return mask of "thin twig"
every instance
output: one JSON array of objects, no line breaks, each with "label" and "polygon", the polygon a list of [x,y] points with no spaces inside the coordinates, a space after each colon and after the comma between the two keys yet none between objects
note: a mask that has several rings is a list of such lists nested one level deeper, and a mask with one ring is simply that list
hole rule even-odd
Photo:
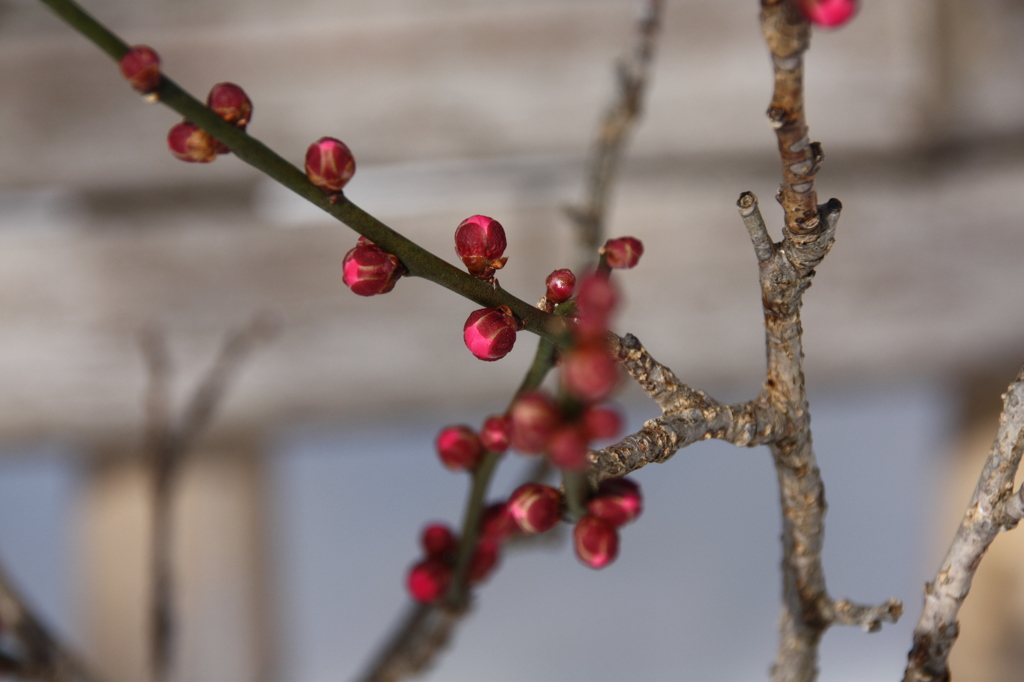
[{"label": "thin twig", "polygon": [[997,434],[966,511],[935,579],[925,585],[923,613],[915,629],[913,642],[903,682],[947,682],[950,678],[948,657],[959,633],[958,612],[969,592],[974,575],[984,554],[999,532],[1015,527],[1024,513],[1021,499],[1024,489],[1013,491],[1014,479],[1024,452],[1024,368],[1003,396],[1003,409]]},{"label": "thin twig", "polygon": [[605,233],[605,225],[611,191],[626,145],[641,115],[661,22],[663,0],[646,0],[636,25],[635,41],[630,53],[616,64],[616,95],[604,114],[590,157],[585,201],[579,206],[570,206],[565,209],[577,228],[578,268],[585,269],[593,264]]},{"label": "thin twig", "polygon": [[169,679],[172,667],[176,623],[174,607],[174,582],[171,562],[173,536],[172,511],[181,467],[199,435],[208,427],[228,388],[251,351],[276,333],[278,325],[266,316],[256,316],[248,325],[227,335],[215,361],[190,398],[179,423],[173,421],[170,399],[171,367],[165,336],[160,330],[151,327],[142,331],[139,340],[149,379],[146,394],[146,440],[151,462],[152,508],[151,557],[152,585],[150,617],[150,658],[152,679],[157,682]]}]

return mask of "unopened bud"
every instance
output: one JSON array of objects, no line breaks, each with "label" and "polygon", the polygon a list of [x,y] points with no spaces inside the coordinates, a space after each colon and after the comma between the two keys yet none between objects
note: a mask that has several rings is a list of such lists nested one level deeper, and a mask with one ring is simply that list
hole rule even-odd
[{"label": "unopened bud", "polygon": [[546,394],[536,391],[521,395],[513,404],[509,411],[511,443],[514,448],[523,454],[539,454],[545,451],[551,436],[563,420],[562,413]]},{"label": "unopened bud", "polygon": [[585,427],[590,438],[596,440],[604,440],[617,437],[622,429],[622,419],[617,411],[609,407],[590,407],[584,411],[583,420]]},{"label": "unopened bud", "polygon": [[478,543],[470,562],[468,570],[468,580],[472,585],[483,581],[491,574],[498,564],[500,559],[500,547],[498,542],[493,539],[482,538]]},{"label": "unopened bud", "polygon": [[487,418],[483,424],[479,435],[481,442],[486,450],[499,453],[505,452],[508,448],[510,444],[510,421],[507,415],[494,415]]},{"label": "unopened bud", "polygon": [[511,351],[515,343],[518,324],[508,308],[502,307],[477,310],[470,314],[464,325],[464,341],[467,347],[477,358],[487,361],[497,361]]},{"label": "unopened bud", "polygon": [[399,278],[405,273],[405,269],[394,255],[387,253],[368,240],[360,239],[356,246],[347,253],[343,261],[343,281],[356,295],[369,296],[390,292]]},{"label": "unopened bud", "polygon": [[243,130],[245,129],[251,118],[253,107],[250,99],[241,87],[233,83],[223,82],[214,85],[208,96],[207,105],[224,120]]},{"label": "unopened bud", "polygon": [[509,511],[519,529],[526,534],[534,534],[544,532],[554,527],[560,521],[561,501],[561,496],[558,490],[546,485],[534,483],[527,483],[516,489],[511,495],[508,503]]},{"label": "unopened bud", "polygon": [[581,561],[592,568],[599,569],[609,565],[618,555],[618,534],[616,528],[607,522],[588,514],[583,516],[577,523],[574,530],[574,542],[576,554]]},{"label": "unopened bud", "polygon": [[441,430],[436,439],[435,444],[439,457],[447,468],[454,470],[471,470],[477,466],[483,453],[483,449],[477,436],[468,426],[458,425],[447,427]]},{"label": "unopened bud", "polygon": [[496,269],[501,269],[508,260],[502,255],[507,245],[504,229],[495,219],[481,215],[474,215],[462,222],[457,228],[455,234],[455,250],[472,275],[483,278],[490,278]]},{"label": "unopened bud", "polygon": [[172,127],[168,133],[167,142],[169,148],[176,158],[188,162],[198,162],[205,163],[213,161],[217,155],[217,143],[207,132],[190,122],[185,121]]},{"label": "unopened bud", "polygon": [[626,269],[633,268],[638,262],[643,253],[644,249],[642,242],[634,237],[622,237],[608,240],[604,246],[603,250],[608,267],[615,269]]},{"label": "unopened bud", "polygon": [[857,11],[857,0],[801,0],[800,6],[805,16],[812,22],[820,26],[832,28],[838,27],[849,21]]},{"label": "unopened bud", "polygon": [[143,94],[151,93],[159,87],[161,80],[159,55],[151,48],[144,45],[132,46],[119,60],[120,70],[131,86],[137,91]]},{"label": "unopened bud", "polygon": [[588,513],[617,527],[631,522],[642,513],[642,496],[640,488],[634,481],[623,478],[605,480],[600,483],[596,494],[587,504]]},{"label": "unopened bud", "polygon": [[563,470],[578,471],[587,468],[587,447],[588,441],[583,429],[576,425],[567,425],[557,430],[549,440],[547,453],[551,463]]},{"label": "unopened bud", "polygon": [[570,298],[575,288],[576,280],[575,276],[569,269],[560,269],[552,272],[546,279],[546,292],[545,296],[548,301],[556,304],[564,302]]},{"label": "unopened bud", "polygon": [[423,529],[421,537],[421,544],[428,558],[447,560],[457,547],[457,540],[453,532],[446,524],[431,524]]},{"label": "unopened bud", "polygon": [[507,503],[499,502],[487,506],[483,512],[481,522],[481,537],[493,539],[501,542],[511,537],[519,530],[512,516]]},{"label": "unopened bud", "polygon": [[585,401],[594,402],[604,399],[613,391],[619,379],[618,366],[605,344],[601,340],[583,344],[572,349],[564,355],[560,364],[562,385],[569,392]]},{"label": "unopened bud", "polygon": [[332,137],[323,137],[308,147],[305,159],[305,165],[306,175],[313,184],[329,192],[339,192],[353,176],[355,171],[355,161],[351,151],[344,142]]},{"label": "unopened bud", "polygon": [[412,598],[421,603],[430,603],[435,601],[443,595],[448,588],[452,577],[452,568],[446,563],[438,559],[427,559],[411,568],[407,578],[407,586]]}]

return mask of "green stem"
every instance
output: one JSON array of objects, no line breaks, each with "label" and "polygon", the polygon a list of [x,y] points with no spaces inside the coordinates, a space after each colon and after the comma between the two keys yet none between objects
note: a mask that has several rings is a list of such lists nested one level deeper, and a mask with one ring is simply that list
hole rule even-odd
[{"label": "green stem", "polygon": [[[564,322],[499,288],[494,287],[460,270],[388,227],[344,197],[333,197],[311,183],[302,171],[258,140],[221,119],[218,115],[164,75],[156,94],[161,102],[205,130],[225,145],[242,160],[333,216],[399,259],[411,275],[427,279],[486,307],[508,306],[528,331],[557,342],[563,336]],[[70,0],[41,0],[72,27],[93,42],[116,61],[130,48],[125,42]]]}]

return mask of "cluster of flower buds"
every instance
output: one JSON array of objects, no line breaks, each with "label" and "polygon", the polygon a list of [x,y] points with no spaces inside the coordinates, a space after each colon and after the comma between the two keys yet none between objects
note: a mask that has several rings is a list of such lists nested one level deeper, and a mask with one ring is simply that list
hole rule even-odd
[{"label": "cluster of flower buds", "polygon": [[[450,586],[453,575],[458,539],[448,526],[441,524],[427,525],[421,535],[421,544],[425,554],[423,559],[411,567],[407,576],[407,587],[412,597],[420,603],[432,603],[441,598]],[[498,541],[483,535],[479,541],[469,564],[467,577],[470,584],[476,584],[486,579],[494,570],[500,559],[500,545]]]},{"label": "cluster of flower buds", "polygon": [[149,95],[155,92],[161,83],[160,60],[156,52],[150,47],[143,45],[137,45],[128,49],[119,61],[120,70],[133,89],[144,95]]},{"label": "cluster of flower buds", "polygon": [[479,433],[474,432],[471,427],[464,425],[451,425],[442,429],[434,442],[440,460],[448,468],[454,471],[473,471],[480,462],[485,452],[503,453],[510,445],[510,419],[504,415],[492,415],[485,420]]},{"label": "cluster of flower buds", "polygon": [[848,22],[857,11],[857,0],[800,0],[800,8],[808,20],[818,25],[831,28],[838,27]]},{"label": "cluster of flower buds", "polygon": [[322,137],[308,147],[305,159],[305,172],[311,183],[329,193],[338,194],[354,175],[355,171],[355,162],[353,154],[347,145],[342,141],[332,137]]},{"label": "cluster of flower buds", "polygon": [[607,406],[587,405],[574,412],[563,408],[545,393],[539,390],[526,393],[515,401],[509,410],[511,446],[523,454],[546,454],[554,465],[562,469],[577,471],[586,468],[588,445],[592,440],[602,440],[615,437],[621,431],[621,418],[615,410]]},{"label": "cluster of flower buds", "polygon": [[642,511],[642,498],[639,486],[628,479],[607,479],[600,484],[596,494],[587,502],[587,513],[578,520],[574,529],[574,545],[577,556],[584,564],[596,569],[602,568],[608,565],[617,557],[619,543],[618,528],[636,519]]},{"label": "cluster of flower buds", "polygon": [[393,289],[397,281],[406,271],[396,256],[388,253],[366,238],[361,236],[358,240],[356,246],[347,253],[343,261],[343,281],[356,295],[369,296],[386,293]]},{"label": "cluster of flower buds", "polygon": [[483,280],[493,282],[495,271],[504,267],[509,257],[503,255],[507,245],[504,229],[495,219],[481,215],[474,215],[464,220],[457,228],[455,234],[455,250],[466,266],[470,274]]},{"label": "cluster of flower buds", "polygon": [[[206,163],[211,162],[220,154],[229,153],[230,149],[195,124],[185,120],[170,129],[167,140],[168,146],[174,156],[182,161]],[[250,121],[253,109],[251,101],[244,91],[236,84],[226,82],[216,84],[208,94],[207,105],[224,120],[243,131]]]}]

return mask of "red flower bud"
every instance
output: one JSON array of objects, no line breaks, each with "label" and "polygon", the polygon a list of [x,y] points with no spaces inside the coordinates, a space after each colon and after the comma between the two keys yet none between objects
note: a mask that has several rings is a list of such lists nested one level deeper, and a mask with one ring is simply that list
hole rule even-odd
[{"label": "red flower bud", "polygon": [[806,17],[815,24],[825,27],[838,27],[850,20],[857,10],[857,0],[801,0],[800,7]]},{"label": "red flower bud", "polygon": [[119,64],[122,73],[132,87],[137,91],[143,94],[148,94],[157,89],[161,81],[160,60],[156,52],[150,47],[143,45],[132,46],[121,58]]},{"label": "red flower bud", "polygon": [[500,223],[486,216],[474,215],[460,223],[455,232],[455,250],[472,275],[483,278],[491,278],[495,270],[503,268],[508,257],[501,258],[507,245],[505,233]]},{"label": "red flower bud", "polygon": [[482,538],[478,543],[470,562],[468,570],[468,580],[472,585],[483,581],[490,575],[498,564],[500,559],[500,547],[497,540]]},{"label": "red flower bud", "polygon": [[617,411],[609,407],[590,407],[584,412],[583,421],[589,437],[595,440],[603,440],[617,437],[622,430],[622,419]]},{"label": "red flower bud", "polygon": [[545,451],[549,440],[556,429],[564,421],[561,412],[545,394],[537,391],[524,394],[515,401],[509,410],[511,443],[514,448],[525,454],[539,454]]},{"label": "red flower bud", "polygon": [[587,504],[588,513],[617,527],[631,522],[642,513],[642,496],[639,485],[628,479],[620,478],[618,479],[606,479],[600,483],[596,495]]},{"label": "red flower bud", "polygon": [[470,314],[464,325],[464,340],[467,347],[477,358],[487,361],[496,361],[511,351],[516,339],[517,323],[510,310],[503,306],[498,308],[479,309]]},{"label": "red flower bud", "polygon": [[455,426],[449,426],[441,430],[437,437],[435,442],[438,455],[446,467],[453,470],[468,470],[476,467],[483,453],[483,449],[477,435],[467,426],[459,425]]},{"label": "red flower bud", "polygon": [[614,390],[619,378],[617,363],[603,342],[593,342],[577,346],[564,355],[560,363],[562,384],[566,390],[585,401],[594,402],[604,399]]},{"label": "red flower bud", "polygon": [[346,144],[339,140],[331,137],[323,137],[309,146],[306,153],[305,164],[306,175],[313,184],[329,192],[339,192],[348,182],[355,173],[355,161],[351,151]]},{"label": "red flower bud", "polygon": [[501,542],[511,537],[519,530],[512,516],[507,503],[500,502],[489,505],[484,509],[481,522],[481,537],[495,540]]},{"label": "red flower bud", "polygon": [[421,544],[428,557],[432,559],[446,559],[457,548],[457,540],[453,532],[446,524],[431,524],[423,529],[421,537]]},{"label": "red flower bud", "polygon": [[616,528],[605,521],[590,515],[584,515],[575,526],[574,533],[574,543],[577,556],[585,564],[596,569],[602,568],[614,561],[618,553],[618,534]]},{"label": "red flower bud", "polygon": [[355,247],[348,252],[343,261],[343,281],[356,295],[369,296],[386,293],[393,289],[398,279],[405,273],[405,269],[394,255],[387,253],[371,242],[361,238]]},{"label": "red flower bud", "polygon": [[251,101],[244,91],[238,85],[228,82],[215,84],[209,93],[207,101],[207,105],[224,120],[244,130],[251,118],[253,108]]},{"label": "red flower bud", "polygon": [[544,532],[554,527],[560,519],[561,505],[561,495],[557,490],[549,486],[535,483],[528,483],[521,486],[512,493],[508,503],[509,512],[520,530],[527,534],[534,534]]},{"label": "red flower bud", "polygon": [[449,565],[438,559],[427,559],[411,568],[407,578],[407,586],[412,598],[421,603],[431,603],[441,597],[448,588],[452,577],[452,569]]},{"label": "red flower bud", "polygon": [[486,450],[501,453],[508,449],[510,442],[510,421],[507,415],[494,415],[485,419],[479,435],[481,442]]},{"label": "red flower bud", "polygon": [[634,237],[623,237],[615,239],[609,239],[603,247],[607,265],[614,269],[628,269],[634,267],[638,262],[643,253],[644,249],[642,242]]},{"label": "red flower bud", "polygon": [[560,269],[552,272],[546,279],[546,292],[545,296],[548,301],[556,304],[564,302],[570,298],[575,288],[576,280],[575,276],[569,269]]},{"label": "red flower bud", "polygon": [[580,284],[577,296],[577,307],[581,316],[585,316],[606,319],[617,305],[618,295],[607,277],[597,274],[590,274],[583,278]]},{"label": "red flower bud", "polygon": [[190,122],[184,121],[171,128],[168,134],[167,143],[169,148],[176,158],[188,162],[200,162],[205,163],[213,161],[217,155],[216,149],[217,145],[216,140],[205,131]]},{"label": "red flower bud", "polygon": [[549,440],[547,452],[552,464],[562,469],[579,471],[587,467],[588,440],[582,428],[577,425],[569,425],[558,429]]}]

